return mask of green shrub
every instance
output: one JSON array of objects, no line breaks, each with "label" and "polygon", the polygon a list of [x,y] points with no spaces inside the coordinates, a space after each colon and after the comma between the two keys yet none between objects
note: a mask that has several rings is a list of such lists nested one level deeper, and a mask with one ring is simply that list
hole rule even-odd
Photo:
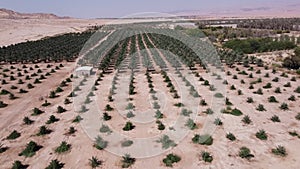
[{"label": "green shrub", "polygon": [[129,154],[124,154],[126,155],[122,156],[122,162],[121,160],[122,164],[122,168],[128,168],[135,163],[136,159],[131,157]]},{"label": "green shrub", "polygon": [[283,86],[286,87],[291,87],[291,83],[289,82],[288,82]]},{"label": "green shrub", "polygon": [[89,160],[89,164],[93,169],[98,167],[103,163],[101,161],[96,158],[97,157],[92,156],[91,160],[90,158]]},{"label": "green shrub", "polygon": [[43,80],[47,78],[43,75],[41,75],[39,79],[39,80]]},{"label": "green shrub", "polygon": [[132,145],[133,143],[133,141],[131,140],[124,140],[123,142],[122,140],[121,146],[124,147],[128,147]]},{"label": "green shrub", "polygon": [[54,98],[58,97],[54,91],[50,91],[49,98]]},{"label": "green shrub", "polygon": [[83,113],[88,111],[88,110],[85,105],[82,105],[81,108],[80,113]]},{"label": "green shrub", "polygon": [[282,103],[280,107],[280,109],[284,110],[288,110],[289,109],[288,104],[284,103]]},{"label": "green shrub", "polygon": [[300,86],[298,86],[294,91],[294,92],[299,93],[300,93]]},{"label": "green shrub", "polygon": [[43,107],[47,107],[48,106],[52,104],[50,103],[49,103],[46,99],[45,101],[42,105]]},{"label": "green shrub", "polygon": [[30,119],[30,118],[26,116],[26,117],[23,118],[23,120],[24,124],[28,125],[33,124],[34,121]]},{"label": "green shrub", "polygon": [[[6,80],[4,79],[3,78],[1,84],[3,85],[8,84]],[[12,89],[12,88],[11,87],[11,89]]]},{"label": "green shrub", "polygon": [[0,143],[0,154],[5,152],[8,148],[9,147],[2,146],[4,145]]},{"label": "green shrub", "polygon": [[181,114],[182,115],[188,117],[191,115],[189,114],[193,114],[191,113],[193,112],[186,109],[182,109]]},{"label": "green shrub", "polygon": [[291,80],[291,81],[296,82],[296,77],[292,77]]},{"label": "green shrub", "polygon": [[278,87],[277,87],[274,92],[277,93],[281,93],[281,89]]},{"label": "green shrub", "polygon": [[159,106],[158,102],[154,102],[153,104],[153,108],[156,109],[160,109],[160,104]]},{"label": "green shrub", "polygon": [[206,111],[205,111],[202,113],[209,114],[213,114],[214,113],[212,109],[208,108],[207,107]]},{"label": "green shrub", "polygon": [[[174,92],[173,98],[176,99],[180,98],[180,97],[177,92],[175,94]],[[195,94],[194,97],[196,96]]]},{"label": "green shrub", "polygon": [[162,148],[165,149],[167,149],[171,147],[175,147],[176,145],[176,143],[172,140],[170,139],[168,135],[163,135],[160,139],[155,142],[160,143],[162,144]]},{"label": "green shrub", "polygon": [[270,96],[268,99],[269,102],[272,103],[277,103],[278,102],[276,98],[274,96]]},{"label": "green shrub", "polygon": [[39,131],[37,135],[40,136],[47,135],[45,134],[50,134],[52,131],[45,126],[41,126],[39,129]]},{"label": "green shrub", "polygon": [[248,75],[248,73],[247,72],[243,70],[244,71],[239,72],[238,74],[244,75]]},{"label": "green shrub", "polygon": [[160,121],[157,121],[158,126],[158,130],[164,130],[165,129],[165,125]]},{"label": "green shrub", "polygon": [[256,94],[263,95],[262,89],[260,88],[255,92],[253,93]]},{"label": "green shrub", "polygon": [[252,121],[248,115],[247,115],[243,117],[242,122],[246,124],[250,124]]},{"label": "green shrub", "polygon": [[296,97],[293,95],[292,95],[287,99],[290,101],[296,101]]},{"label": "green shrub", "polygon": [[72,103],[67,97],[64,101],[64,104],[68,104]]},{"label": "green shrub", "polygon": [[27,145],[25,149],[18,155],[21,156],[30,157],[34,156],[37,151],[41,148],[43,147],[39,145],[35,142],[34,141],[30,141]]},{"label": "green shrub", "polygon": [[10,81],[13,81],[17,79],[13,76],[10,76]]},{"label": "green shrub", "polygon": [[154,117],[158,119],[164,118],[163,117],[163,115],[160,110],[156,110],[155,115]]},{"label": "green shrub", "polygon": [[70,127],[67,134],[69,134],[70,135],[75,133],[76,131],[77,130],[73,127]]},{"label": "green shrub", "polygon": [[263,87],[264,89],[268,89],[272,88],[272,84],[270,83],[268,83],[264,86]]},{"label": "green shrub", "polygon": [[6,138],[6,139],[11,140],[17,139],[17,138],[21,136],[21,132],[20,134],[19,132],[15,130],[9,134]]},{"label": "green shrub", "polygon": [[72,82],[72,81],[69,77],[68,79],[67,77],[66,82]]},{"label": "green shrub", "polygon": [[26,93],[29,92],[23,89],[21,89],[20,88],[19,93],[24,94],[22,93]]},{"label": "green shrub", "polygon": [[206,134],[204,135],[200,135],[196,134],[192,139],[192,142],[196,144],[207,145],[212,145],[213,143],[213,139],[210,135]]},{"label": "green shrub", "polygon": [[104,112],[103,115],[103,120],[106,121],[110,120],[112,117],[106,112]]},{"label": "green shrub", "polygon": [[254,87],[252,83],[249,87],[249,89],[252,89],[250,90],[254,89]]},{"label": "green shrub", "polygon": [[9,88],[13,90],[17,89],[19,88],[13,85]]},{"label": "green shrub", "polygon": [[253,74],[251,72],[248,77],[251,78],[253,78]]},{"label": "green shrub", "polygon": [[15,163],[12,164],[12,168],[10,169],[24,169],[28,168],[29,165],[24,165],[20,162],[22,161],[17,160],[13,162]]},{"label": "green shrub", "polygon": [[207,104],[205,100],[203,98],[200,102],[200,105],[203,106],[207,106]]},{"label": "green shrub", "polygon": [[58,114],[66,112],[67,110],[62,107],[63,106],[58,106],[57,109],[57,113],[60,113]]},{"label": "green shrub", "polygon": [[241,147],[239,152],[239,156],[242,158],[250,159],[254,157],[253,153],[252,155],[250,149],[246,147]]},{"label": "green shrub", "polygon": [[291,136],[300,138],[299,134],[295,131],[291,131],[293,132],[289,132],[289,133]]},{"label": "green shrub", "polygon": [[40,84],[42,82],[38,79],[34,79],[36,80],[32,83],[35,84]]},{"label": "green shrub", "polygon": [[226,80],[224,80],[223,83],[224,85],[228,85],[228,81]]},{"label": "green shrub", "polygon": [[63,88],[57,87],[55,91],[57,93],[65,91],[62,89]]},{"label": "green shrub", "polygon": [[110,111],[114,110],[108,103],[105,108],[106,111]]},{"label": "green shrub", "polygon": [[285,147],[278,145],[280,146],[275,147],[277,148],[272,149],[272,153],[279,156],[285,157],[287,154]]},{"label": "green shrub", "polygon": [[223,125],[223,122],[220,120],[222,119],[216,118],[214,122],[215,125],[219,125],[219,126]]},{"label": "green shrub", "polygon": [[64,90],[62,89],[61,88],[61,87],[65,87],[68,86],[66,81],[63,80],[60,84],[58,88],[57,87],[56,92],[61,92]]},{"label": "green shrub", "polygon": [[269,77],[269,73],[267,73],[263,76],[267,78]]},{"label": "green shrub", "polygon": [[211,91],[215,91],[216,89],[214,85],[209,85],[209,90]]},{"label": "green shrub", "polygon": [[210,86],[209,81],[205,80],[203,84],[205,86],[209,86],[209,84]]},{"label": "green shrub", "polygon": [[71,145],[64,141],[62,141],[60,145],[55,149],[55,152],[61,154],[59,153],[63,153],[69,151],[71,147]]},{"label": "green shrub", "polygon": [[37,108],[34,108],[33,111],[34,112],[30,115],[35,116],[36,116],[41,114],[45,112]]},{"label": "green shrub", "polygon": [[102,125],[99,131],[101,132],[99,133],[108,133],[108,134],[112,133],[112,132],[108,126],[103,124]]},{"label": "green shrub", "polygon": [[6,95],[10,93],[10,92],[4,89],[2,89],[0,93],[0,95]]},{"label": "green shrub", "polygon": [[20,78],[18,81],[18,84],[24,84],[24,83]]},{"label": "green shrub", "polygon": [[279,82],[279,78],[277,77],[276,77],[271,81],[275,82]]},{"label": "green shrub", "polygon": [[288,75],[284,72],[279,76],[288,78]]},{"label": "green shrub", "polygon": [[281,122],[278,116],[276,115],[275,115],[271,117],[271,121],[276,122]]},{"label": "green shrub", "polygon": [[99,136],[97,136],[95,140],[94,146],[98,149],[101,150],[106,148],[108,144],[108,142],[104,140],[104,139]]},{"label": "green shrub", "polygon": [[230,108],[229,106],[226,110],[222,111],[222,113],[229,114],[236,116],[240,116],[244,114],[239,110],[240,109],[235,108],[231,110],[232,109],[228,109]]},{"label": "green shrub", "polygon": [[182,103],[177,103],[175,104],[174,105],[174,106],[179,107],[183,107],[185,105]]},{"label": "green shrub", "polygon": [[256,109],[256,110],[261,111],[266,111],[266,110],[262,104],[259,104],[257,108]]},{"label": "green shrub", "polygon": [[135,117],[135,114],[131,111],[129,111],[126,115],[127,118],[130,118]]},{"label": "green shrub", "polygon": [[224,97],[223,94],[219,93],[216,93],[214,96],[217,98],[223,98]]},{"label": "green shrub", "polygon": [[300,113],[299,113],[294,117],[298,120],[300,120]]},{"label": "green shrub", "polygon": [[197,126],[195,122],[191,119],[188,119],[185,125],[186,126],[191,130],[193,130],[197,128]]},{"label": "green shrub", "polygon": [[78,123],[82,120],[84,119],[82,117],[78,115],[78,116],[75,117],[72,122],[74,123]]},{"label": "green shrub", "polygon": [[254,101],[252,97],[248,97],[247,99],[247,103],[253,103]]},{"label": "green shrub", "polygon": [[225,100],[225,104],[229,106],[233,105],[229,100],[227,97]]},{"label": "green shrub", "polygon": [[84,104],[88,104],[92,102],[92,100],[87,96],[84,102]]},{"label": "green shrub", "polygon": [[236,139],[237,138],[233,135],[235,134],[229,133],[227,135],[226,133],[226,138],[230,140],[231,141],[235,141]]},{"label": "green shrub", "polygon": [[213,160],[212,154],[211,156],[209,152],[203,151],[201,154],[202,159],[203,161],[211,163]]},{"label": "green shrub", "polygon": [[265,131],[264,130],[260,130],[256,133],[256,137],[260,139],[261,140],[267,140],[268,137]]},{"label": "green shrub", "polygon": [[123,128],[124,131],[129,131],[135,128],[135,126],[130,122],[126,122],[125,126]]},{"label": "green shrub", "polygon": [[9,104],[7,104],[2,101],[0,101],[0,108],[3,108],[7,106]]},{"label": "green shrub", "polygon": [[56,159],[54,161],[53,159],[50,163],[45,169],[62,169],[64,166],[64,164],[60,162]]},{"label": "green shrub", "polygon": [[173,163],[177,163],[182,159],[177,155],[173,154],[169,154],[163,159],[163,163],[168,167],[173,167]]},{"label": "green shrub", "polygon": [[46,123],[47,124],[55,123],[56,122],[60,120],[53,115],[51,115]]}]

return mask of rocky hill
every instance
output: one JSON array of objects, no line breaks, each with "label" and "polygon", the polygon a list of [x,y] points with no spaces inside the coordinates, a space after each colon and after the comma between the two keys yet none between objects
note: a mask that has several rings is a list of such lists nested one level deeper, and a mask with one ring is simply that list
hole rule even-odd
[{"label": "rocky hill", "polygon": [[2,8],[1,10],[0,8],[0,19],[65,19],[69,17],[60,17],[56,15],[52,14],[42,13],[21,13],[6,9]]}]

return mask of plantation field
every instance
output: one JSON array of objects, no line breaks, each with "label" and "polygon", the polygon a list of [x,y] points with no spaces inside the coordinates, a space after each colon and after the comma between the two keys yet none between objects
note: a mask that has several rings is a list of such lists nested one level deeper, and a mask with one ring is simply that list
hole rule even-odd
[{"label": "plantation field", "polygon": [[[213,45],[203,36],[192,37],[179,30],[160,28],[153,24],[137,24],[109,25],[102,28],[98,35],[91,36],[81,51],[74,50],[75,56],[68,57],[53,55],[44,55],[23,63],[18,59],[12,64],[2,59],[0,74],[1,85],[0,92],[0,127],[1,149],[0,168],[10,168],[19,161],[29,168],[44,168],[56,164],[62,168],[157,168],[250,168],[295,168],[299,167],[300,147],[300,94],[299,75],[289,71],[272,67],[272,61],[265,63],[262,59],[215,49]],[[76,68],[87,65],[94,67],[91,76],[76,75]],[[62,43],[61,49],[69,47],[70,43]],[[9,52],[6,56],[15,56]]]}]

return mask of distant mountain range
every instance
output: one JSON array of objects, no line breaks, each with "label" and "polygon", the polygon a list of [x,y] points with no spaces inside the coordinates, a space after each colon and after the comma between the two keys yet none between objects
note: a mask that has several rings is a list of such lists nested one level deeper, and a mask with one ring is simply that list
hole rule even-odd
[{"label": "distant mountain range", "polygon": [[61,17],[54,14],[42,13],[21,13],[6,9],[2,8],[1,10],[0,8],[0,19],[66,19],[71,17]]},{"label": "distant mountain range", "polygon": [[[197,10],[182,10],[164,12],[167,14],[166,17],[177,17],[202,19],[209,18],[245,18],[276,17],[300,17],[300,10],[298,10],[299,4],[288,5],[281,8],[273,8],[264,6],[255,8],[242,8],[234,10],[205,11]],[[64,17],[58,16],[54,14],[48,13],[22,13],[7,9],[3,8],[0,11],[0,19],[69,19],[73,17]],[[158,17],[160,16],[155,16]]]}]

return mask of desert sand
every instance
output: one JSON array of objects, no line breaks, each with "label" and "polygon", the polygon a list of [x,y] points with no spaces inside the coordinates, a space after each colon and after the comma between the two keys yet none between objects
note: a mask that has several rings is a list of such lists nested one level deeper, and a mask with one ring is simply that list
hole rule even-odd
[{"label": "desert sand", "polygon": [[[137,169],[168,168],[163,164],[162,160],[167,154],[172,153],[179,155],[182,160],[178,163],[174,164],[173,168],[180,169],[193,169],[204,168],[229,169],[272,168],[279,169],[283,168],[296,169],[300,166],[300,138],[292,137],[289,132],[296,131],[300,133],[300,122],[294,118],[299,113],[300,103],[299,93],[293,92],[299,85],[299,76],[287,73],[288,77],[281,77],[282,70],[273,75],[272,69],[266,69],[252,65],[255,71],[248,70],[241,65],[236,65],[235,69],[225,66],[225,72],[229,71],[232,75],[225,75],[221,81],[227,80],[226,95],[233,104],[232,108],[237,108],[243,112],[243,116],[235,116],[227,114],[220,114],[223,126],[216,126],[212,136],[214,140],[212,146],[206,146],[192,143],[193,136],[203,132],[203,127],[211,117],[202,112],[214,104],[212,91],[194,76],[197,71],[205,79],[217,78],[212,73],[208,73],[197,65],[195,70],[191,71],[186,67],[181,71],[182,75],[191,80],[201,97],[207,101],[208,106],[200,106],[195,111],[196,115],[195,120],[198,128],[188,132],[187,136],[175,147],[161,154],[147,158],[138,158],[131,168]],[[75,86],[70,82],[56,98],[48,98],[49,93],[57,88],[59,84],[73,73],[76,66],[75,62],[62,62],[63,66],[44,80],[24,94],[17,94],[18,89],[14,91],[10,89],[10,85],[15,85],[19,88],[26,88],[26,84],[17,84],[18,80],[12,81],[5,85],[1,85],[1,90],[5,89],[14,93],[18,98],[14,100],[9,100],[7,95],[1,95],[0,99],[9,105],[0,110],[0,133],[1,143],[10,148],[0,155],[0,168],[10,168],[14,160],[20,160],[24,164],[30,164],[29,168],[38,169],[46,167],[52,159],[57,159],[64,163],[64,168],[80,169],[89,167],[89,160],[93,155],[102,160],[102,165],[98,168],[111,169],[121,168],[121,157],[109,151],[97,149],[93,146],[94,142],[91,136],[81,124],[72,122],[77,115],[81,115],[86,118],[90,117],[99,123],[96,129],[100,127],[100,123],[106,104],[110,104],[114,108],[119,106],[124,109],[125,105],[117,105],[121,103],[128,103],[128,88],[130,72],[105,74],[95,94],[91,99],[99,107],[97,111],[90,111],[80,114],[74,109],[76,102],[65,105],[64,101]],[[66,20],[0,20],[0,46],[23,42],[27,40],[36,40],[48,36],[69,32],[76,32],[85,30],[89,26],[100,25],[113,20],[88,20],[68,19]],[[163,53],[159,51],[160,55],[167,64],[172,81],[175,87],[186,100],[174,99],[165,84],[159,71],[151,74],[156,91],[161,91],[160,102],[166,117],[161,121],[169,128],[176,119],[181,117],[179,108],[173,106],[180,101],[192,107],[191,100],[195,99],[198,107],[199,101],[189,95],[189,89],[168,62]],[[114,132],[126,134],[132,137],[146,138],[163,135],[164,131],[158,131],[156,123],[142,124],[136,123],[136,128],[129,132],[124,132],[122,128],[128,120],[117,109],[108,113],[113,117],[107,124]],[[136,95],[132,96],[133,101],[140,113],[151,107],[148,84],[145,75],[145,68],[135,74]],[[43,146],[33,157],[27,158],[17,155],[24,149],[26,144],[32,140]],[[114,103],[107,100],[113,79],[117,74],[119,78]],[[255,157],[250,160],[243,159],[238,156],[239,148],[243,146],[247,146]],[[67,141],[71,146],[71,150],[62,154],[55,154],[54,150],[62,141]],[[286,148],[288,155],[284,157],[275,156],[270,150],[280,144]],[[201,151],[207,151],[211,153],[214,159],[211,163],[206,163],[200,158]],[[255,137],[255,133],[261,129],[267,130],[268,140],[262,141]],[[36,136],[41,125],[46,125],[53,132],[44,136]],[[19,67],[23,72],[22,65],[14,65],[16,69],[11,70],[9,65],[1,65],[1,73],[5,68],[9,69],[7,75],[16,74]],[[44,72],[37,75],[44,74],[61,63],[48,63],[54,65],[47,69],[47,63],[38,63],[39,67]],[[265,85],[271,81],[273,88],[269,89],[263,89],[263,96],[252,93]],[[4,139],[14,130],[20,131],[21,136],[15,140]],[[38,116],[31,116],[32,110],[35,106],[46,112]],[[61,120],[52,124],[45,124],[50,115],[54,115]],[[31,126],[23,124],[23,119],[26,115],[35,121]],[[249,115],[252,121],[248,126],[241,122],[244,115]],[[236,136],[237,140],[232,142],[225,138],[229,131]],[[239,74],[236,68],[253,74],[253,78]],[[274,123],[269,119],[274,115],[280,116],[281,123]],[[289,110],[285,111],[278,108],[283,101],[288,104]],[[258,79],[262,78],[262,83],[255,84],[253,89],[249,89],[250,83]],[[37,68],[29,70],[34,64],[28,64],[26,70],[31,74],[37,72]],[[61,114],[56,113],[57,106],[63,106],[67,111]],[[268,98],[275,95],[279,103],[269,103]],[[66,134],[70,126],[75,127],[76,131],[73,135]],[[262,112],[255,110],[259,104],[263,104],[266,110]],[[292,95],[296,95],[296,101],[292,102],[286,99]],[[255,103],[246,103],[247,97],[252,97]],[[52,104],[46,107],[41,106],[45,100]],[[275,87],[280,87],[282,93],[274,93]],[[155,68],[159,69],[149,51],[150,56]],[[160,144],[154,142],[148,147],[157,145],[159,150]],[[291,87],[283,87],[287,82],[291,82]],[[93,83],[93,77],[88,77],[87,81]],[[280,78],[279,82],[272,82],[275,77]],[[235,86],[237,90],[230,90],[231,85]],[[289,80],[295,76],[297,80],[296,82]],[[233,75],[238,75],[238,79],[232,79]],[[244,95],[238,95],[239,88]],[[142,58],[138,62],[142,68]],[[261,70],[261,74],[255,73],[257,70]],[[270,77],[263,77],[268,72]],[[16,78],[24,80],[24,76]],[[245,84],[240,83],[243,78]],[[271,65],[272,59],[268,59]],[[121,149],[123,148],[117,145],[115,146]],[[29,82],[33,83],[34,78]]]}]

